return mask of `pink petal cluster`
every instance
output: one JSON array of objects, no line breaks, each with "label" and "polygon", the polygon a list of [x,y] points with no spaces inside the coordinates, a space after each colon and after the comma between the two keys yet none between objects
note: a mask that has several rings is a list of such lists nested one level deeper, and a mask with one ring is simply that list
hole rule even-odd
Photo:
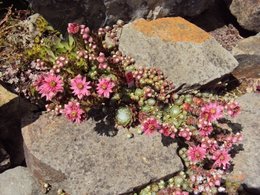
[{"label": "pink petal cluster", "polygon": [[188,150],[187,155],[188,153],[188,158],[193,162],[195,163],[200,162],[206,157],[206,149],[202,147],[198,146],[192,146],[194,147],[190,147]]},{"label": "pink petal cluster", "polygon": [[178,134],[179,136],[184,138],[185,140],[189,141],[191,139],[192,133],[189,128],[184,128],[180,129],[180,130]]},{"label": "pink petal cluster", "polygon": [[241,141],[242,141],[242,135],[241,133],[238,133],[234,134],[228,135],[221,137],[219,137],[218,141],[224,142],[223,143],[223,147],[228,150],[232,148],[234,144],[236,144]]},{"label": "pink petal cluster", "polygon": [[236,117],[240,112],[241,109],[240,108],[239,104],[236,102],[232,102],[230,103],[229,103],[225,106],[225,110],[226,109],[228,114],[232,117]]},{"label": "pink petal cluster", "polygon": [[80,29],[80,25],[75,23],[68,23],[68,25],[67,30],[69,34],[74,34],[78,33]]},{"label": "pink petal cluster", "polygon": [[70,88],[73,90],[73,94],[77,96],[80,100],[81,99],[85,96],[89,96],[90,94],[89,88],[90,89],[91,89],[90,82],[86,82],[86,77],[80,76],[82,75],[77,75],[75,78],[71,79],[70,85],[72,86]]},{"label": "pink petal cluster", "polygon": [[217,141],[215,139],[211,139],[208,137],[204,137],[201,141],[201,147],[205,148],[207,152],[211,153],[212,155],[219,147]]},{"label": "pink petal cluster", "polygon": [[205,120],[209,122],[212,122],[217,120],[223,117],[223,106],[218,103],[214,102],[216,103],[209,103],[204,105],[201,109],[200,118]]},{"label": "pink petal cluster", "polygon": [[211,122],[205,121],[207,120],[199,119],[198,128],[199,126],[199,131],[200,135],[204,137],[208,136],[212,133],[213,129]]},{"label": "pink petal cluster", "polygon": [[230,155],[229,155],[227,150],[225,150],[221,149],[223,150],[218,150],[213,153],[212,159],[216,161],[214,162],[213,166],[216,167],[223,167],[225,169],[230,163],[231,158]]},{"label": "pink petal cluster", "polygon": [[71,102],[67,102],[69,103],[64,105],[64,110],[63,108],[62,112],[70,121],[80,123],[83,119],[83,114],[86,112],[80,108],[80,104],[79,103],[74,101],[69,101]]},{"label": "pink petal cluster", "polygon": [[99,68],[102,69],[107,69],[108,67],[108,63],[107,65],[105,54],[101,52],[100,51],[98,58],[97,56],[97,60],[99,63]]},{"label": "pink petal cluster", "polygon": [[217,169],[211,169],[207,170],[202,167],[196,165],[192,165],[191,164],[190,169],[193,173],[190,178],[191,183],[192,181],[193,187],[193,193],[196,194],[201,194],[199,193],[208,194],[212,194],[212,193],[211,189],[217,186],[220,186],[221,184],[221,178],[223,178],[224,171]]},{"label": "pink petal cluster", "polygon": [[134,74],[130,71],[128,72],[126,72],[125,75],[127,83],[127,84],[129,88],[134,86],[135,85],[135,81],[133,75]]},{"label": "pink petal cluster", "polygon": [[175,133],[177,130],[175,127],[168,124],[163,124],[162,123],[161,128],[159,131],[160,133],[167,137],[169,136],[174,139],[175,137]]},{"label": "pink petal cluster", "polygon": [[41,97],[46,97],[46,100],[52,100],[53,97],[59,92],[63,92],[63,83],[62,78],[61,76],[50,73],[46,74],[40,75],[35,83],[36,85],[36,89],[41,95]]},{"label": "pink petal cluster", "polygon": [[114,89],[115,83],[109,78],[100,78],[97,85],[97,92],[99,96],[109,98],[111,93],[113,92],[113,87]]},{"label": "pink petal cluster", "polygon": [[154,118],[149,118],[145,120],[142,125],[142,129],[144,133],[144,134],[149,135],[153,134],[155,132],[161,128],[161,126],[158,120]]}]

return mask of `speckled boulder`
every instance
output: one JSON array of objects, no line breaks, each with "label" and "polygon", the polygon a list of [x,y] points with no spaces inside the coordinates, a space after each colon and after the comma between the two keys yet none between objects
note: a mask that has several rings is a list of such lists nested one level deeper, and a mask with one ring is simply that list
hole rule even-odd
[{"label": "speckled boulder", "polygon": [[31,4],[33,9],[42,15],[56,28],[64,31],[68,22],[78,22],[85,23],[92,28],[97,28],[106,24],[110,25],[115,23],[119,18],[127,22],[139,18],[147,18],[154,19],[159,17],[172,16],[195,16],[201,13],[211,5],[214,0],[55,0],[57,1],[49,0],[28,0]]},{"label": "speckled boulder", "polygon": [[230,6],[230,10],[233,15],[237,18],[238,23],[246,29],[248,30],[252,30],[258,32],[260,32],[260,0],[232,0],[232,2]]},{"label": "speckled boulder", "polygon": [[36,182],[33,178],[32,175],[28,169],[24,167],[15,167],[17,168],[10,169],[1,174],[0,175],[0,187],[1,191],[0,194],[3,195],[40,195],[44,193],[40,193],[39,187]]},{"label": "speckled boulder", "polygon": [[132,57],[136,60],[137,65],[158,67],[178,86],[186,83],[186,86],[203,85],[211,81],[231,72],[238,64],[235,58],[216,41],[211,35],[184,19],[179,17],[175,17],[171,18],[163,18],[152,21],[147,21],[142,18],[124,26],[119,41],[119,48],[123,53]]},{"label": "speckled boulder", "polygon": [[238,102],[240,103],[242,109],[241,113],[238,117],[233,120],[242,125],[243,129],[242,133],[243,135],[243,140],[242,142],[244,150],[239,152],[234,159],[234,170],[231,176],[230,176],[232,180],[237,180],[241,182],[246,184],[248,188],[252,188],[260,190],[260,136],[259,132],[260,128],[260,120],[259,122],[260,114],[260,94],[255,94],[246,94],[238,98]]},{"label": "speckled boulder", "polygon": [[47,182],[54,186],[58,186],[72,195],[87,194],[96,194],[100,195],[115,194],[119,194],[131,191],[135,187],[148,183],[152,180],[161,178],[167,175],[178,171],[182,169],[182,162],[176,154],[176,144],[172,144],[167,147],[162,144],[161,139],[161,135],[157,134],[153,136],[136,135],[133,139],[127,139],[126,133],[126,129],[121,129],[115,137],[102,136],[96,132],[110,130],[104,123],[90,120],[78,125],[70,123],[64,117],[57,117],[51,118],[51,114],[42,114],[38,120],[22,129],[26,159],[27,165],[37,179]]}]

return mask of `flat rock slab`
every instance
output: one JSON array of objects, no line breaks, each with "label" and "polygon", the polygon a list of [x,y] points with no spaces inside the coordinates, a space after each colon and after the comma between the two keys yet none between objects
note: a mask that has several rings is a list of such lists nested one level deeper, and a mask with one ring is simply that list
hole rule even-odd
[{"label": "flat rock slab", "polygon": [[1,188],[0,194],[3,195],[39,195],[40,193],[38,190],[38,186],[32,175],[28,169],[24,167],[15,167],[17,168],[10,169],[1,174],[0,175],[0,190]]},{"label": "flat rock slab", "polygon": [[244,150],[239,152],[234,159],[234,170],[232,175],[232,179],[239,180],[244,183],[250,188],[254,188],[260,190],[260,136],[259,132],[260,128],[260,94],[255,94],[246,94],[238,98],[238,102],[240,103],[242,109],[241,114],[233,121],[242,125],[243,129],[242,133],[243,135],[243,142],[242,142]]},{"label": "flat rock slab", "polygon": [[136,60],[137,65],[146,66],[153,66],[158,67],[178,86],[185,84],[188,86],[197,85],[203,85],[211,81],[231,72],[238,64],[235,58],[226,50],[208,33],[182,18],[178,17],[173,17],[171,18],[163,18],[151,21],[147,21],[143,19],[136,20],[132,23],[128,24],[123,27],[119,42],[119,49],[125,54],[132,57]]},{"label": "flat rock slab", "polygon": [[241,40],[237,43],[237,46],[233,48],[232,53],[234,56],[241,55],[260,55],[260,33],[257,34],[257,35],[249,37],[245,39]]},{"label": "flat rock slab", "polygon": [[126,129],[120,130],[117,135],[113,137],[103,136],[100,135],[94,130],[100,128],[106,128],[94,121],[90,120],[78,125],[70,123],[62,117],[57,117],[51,118],[51,114],[42,114],[38,120],[22,129],[27,166],[29,167],[37,179],[52,183],[57,183],[70,194],[74,195],[83,194],[118,194],[130,191],[135,187],[145,184],[155,179],[159,179],[165,176],[178,171],[183,167],[180,159],[176,154],[176,144],[172,144],[167,147],[162,144],[161,139],[161,135],[150,136],[138,135],[131,139],[126,139]]}]

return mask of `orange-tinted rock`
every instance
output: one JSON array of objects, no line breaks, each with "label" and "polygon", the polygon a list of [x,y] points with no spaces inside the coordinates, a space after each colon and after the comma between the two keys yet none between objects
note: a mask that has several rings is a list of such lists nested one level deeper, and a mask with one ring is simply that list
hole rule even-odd
[{"label": "orange-tinted rock", "polygon": [[133,26],[134,28],[148,36],[155,37],[157,37],[165,41],[182,42],[202,43],[212,37],[206,32],[184,19],[180,17],[175,17],[173,18],[162,18],[155,20],[150,21],[144,20],[137,20],[133,22]]},{"label": "orange-tinted rock", "polygon": [[125,55],[133,57],[136,61],[136,65],[158,67],[174,82],[177,87],[186,83],[186,87],[203,85],[231,72],[238,64],[235,58],[226,50],[209,34],[193,24],[180,17],[172,17],[170,18],[163,18],[151,21],[147,21],[143,19],[136,20],[132,23],[128,24],[123,27],[119,42],[119,48]]}]

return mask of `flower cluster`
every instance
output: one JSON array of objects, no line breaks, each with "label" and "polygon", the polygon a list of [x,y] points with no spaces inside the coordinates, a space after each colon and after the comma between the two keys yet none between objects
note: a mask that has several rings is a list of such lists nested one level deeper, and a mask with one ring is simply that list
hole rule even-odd
[{"label": "flower cluster", "polygon": [[70,121],[78,123],[84,120],[91,109],[105,107],[111,109],[111,116],[114,116],[117,126],[129,127],[141,124],[141,133],[152,136],[157,133],[175,140],[183,147],[179,153],[188,172],[174,179],[174,185],[167,189],[174,194],[186,195],[190,192],[198,193],[205,192],[211,192],[221,190],[221,179],[229,170],[231,163],[231,152],[234,147],[242,138],[240,133],[234,133],[230,130],[225,130],[220,127],[220,121],[226,116],[235,117],[240,111],[239,104],[233,101],[227,102],[218,97],[210,98],[198,93],[177,95],[174,84],[166,78],[160,69],[148,67],[136,67],[132,58],[123,55],[117,48],[117,38],[116,34],[122,23],[120,22],[112,28],[108,27],[99,29],[97,34],[93,33],[87,26],[72,23],[68,25],[69,38],[67,42],[60,42],[52,54],[53,58],[37,59],[33,64],[41,70],[33,80],[32,88],[45,100],[47,111],[53,110],[57,114],[62,114]]}]

